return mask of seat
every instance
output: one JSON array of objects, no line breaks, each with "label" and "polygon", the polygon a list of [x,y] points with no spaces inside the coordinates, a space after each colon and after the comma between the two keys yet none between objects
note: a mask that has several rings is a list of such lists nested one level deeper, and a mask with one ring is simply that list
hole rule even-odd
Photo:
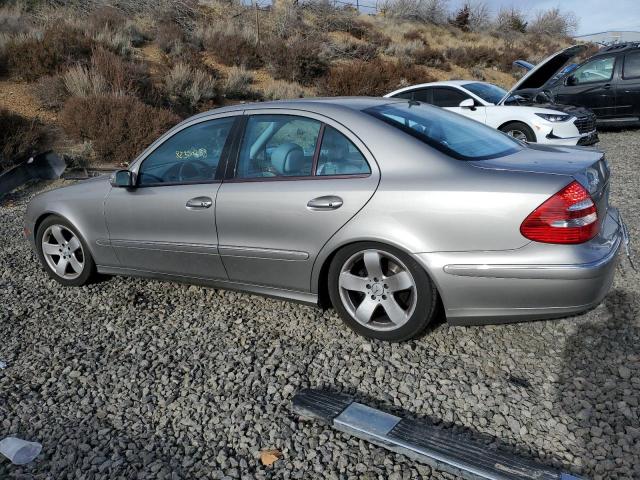
[{"label": "seat", "polygon": [[275,148],[271,155],[271,164],[273,168],[278,175],[287,176],[302,176],[309,175],[310,165],[305,156],[302,147],[294,143],[285,143]]}]

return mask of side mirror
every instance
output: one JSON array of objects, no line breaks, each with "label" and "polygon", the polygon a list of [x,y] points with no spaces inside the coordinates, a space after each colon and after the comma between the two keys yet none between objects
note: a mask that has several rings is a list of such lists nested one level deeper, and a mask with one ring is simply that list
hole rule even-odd
[{"label": "side mirror", "polygon": [[475,103],[473,99],[469,98],[466,99],[460,102],[459,107],[462,108],[467,108],[471,110],[475,110]]},{"label": "side mirror", "polygon": [[565,80],[565,85],[568,86],[573,86],[577,84],[576,77],[573,75],[569,75]]},{"label": "side mirror", "polygon": [[111,177],[110,182],[113,187],[122,188],[134,188],[133,175],[129,170],[118,170],[113,173]]}]

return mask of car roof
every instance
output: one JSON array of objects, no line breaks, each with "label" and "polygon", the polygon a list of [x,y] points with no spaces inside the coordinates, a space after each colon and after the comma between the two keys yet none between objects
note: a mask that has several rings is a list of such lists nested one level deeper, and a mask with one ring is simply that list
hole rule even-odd
[{"label": "car roof", "polygon": [[640,42],[626,42],[624,43],[615,44],[603,47],[597,52],[590,57],[591,58],[607,55],[611,55],[630,50],[640,49]]},{"label": "car roof", "polygon": [[401,88],[393,91],[385,95],[386,98],[394,98],[390,96],[405,92],[410,91],[421,88],[439,86],[447,86],[460,87],[464,88],[465,85],[472,83],[478,83],[492,85],[491,83],[477,80],[450,80],[446,81],[441,81],[424,83],[420,84],[416,84]]},{"label": "car roof", "polygon": [[339,110],[347,110],[360,111],[381,105],[403,101],[400,99],[393,99],[378,97],[329,97],[325,98],[307,98],[262,102],[246,103],[242,103],[220,108],[201,113],[189,118],[191,120],[216,114],[234,111],[247,111],[265,109],[291,109],[306,110],[314,112],[321,113]]}]

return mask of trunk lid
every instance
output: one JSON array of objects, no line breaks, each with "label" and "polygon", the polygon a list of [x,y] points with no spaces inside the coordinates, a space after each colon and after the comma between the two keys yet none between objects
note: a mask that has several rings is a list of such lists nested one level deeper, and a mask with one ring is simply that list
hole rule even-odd
[{"label": "trunk lid", "polygon": [[582,52],[586,49],[586,45],[574,45],[551,55],[536,65],[523,76],[520,80],[516,82],[503,98],[497,103],[501,106],[512,94],[518,90],[527,89],[539,89],[544,88],[549,81],[553,78],[555,74],[563,68],[569,60]]},{"label": "trunk lid", "polygon": [[530,144],[524,149],[512,155],[493,159],[469,162],[476,167],[486,169],[514,171],[568,176],[578,181],[589,193],[597,206],[599,217],[604,218],[608,209],[610,169],[603,152],[585,147],[570,147]]}]

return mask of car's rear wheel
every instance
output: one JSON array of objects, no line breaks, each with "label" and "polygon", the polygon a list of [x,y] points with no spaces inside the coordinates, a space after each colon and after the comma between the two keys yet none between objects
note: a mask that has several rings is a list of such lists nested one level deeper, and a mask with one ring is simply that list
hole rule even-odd
[{"label": "car's rear wheel", "polygon": [[412,257],[397,249],[386,245],[370,242],[364,242],[348,246],[337,252],[330,265],[328,275],[330,296],[334,307],[348,326],[361,335],[371,338],[390,341],[401,341],[413,338],[421,334],[432,320],[436,307],[436,290],[424,269]]},{"label": "car's rear wheel", "polygon": [[517,139],[523,141],[532,142],[536,142],[536,137],[534,132],[529,126],[524,123],[520,122],[510,122],[500,127],[500,130]]},{"label": "car's rear wheel", "polygon": [[36,237],[36,243],[38,255],[49,276],[65,286],[80,286],[86,284],[91,278],[95,271],[95,265],[87,246],[75,227],[66,220],[57,216],[50,216],[45,219],[39,227]]}]

